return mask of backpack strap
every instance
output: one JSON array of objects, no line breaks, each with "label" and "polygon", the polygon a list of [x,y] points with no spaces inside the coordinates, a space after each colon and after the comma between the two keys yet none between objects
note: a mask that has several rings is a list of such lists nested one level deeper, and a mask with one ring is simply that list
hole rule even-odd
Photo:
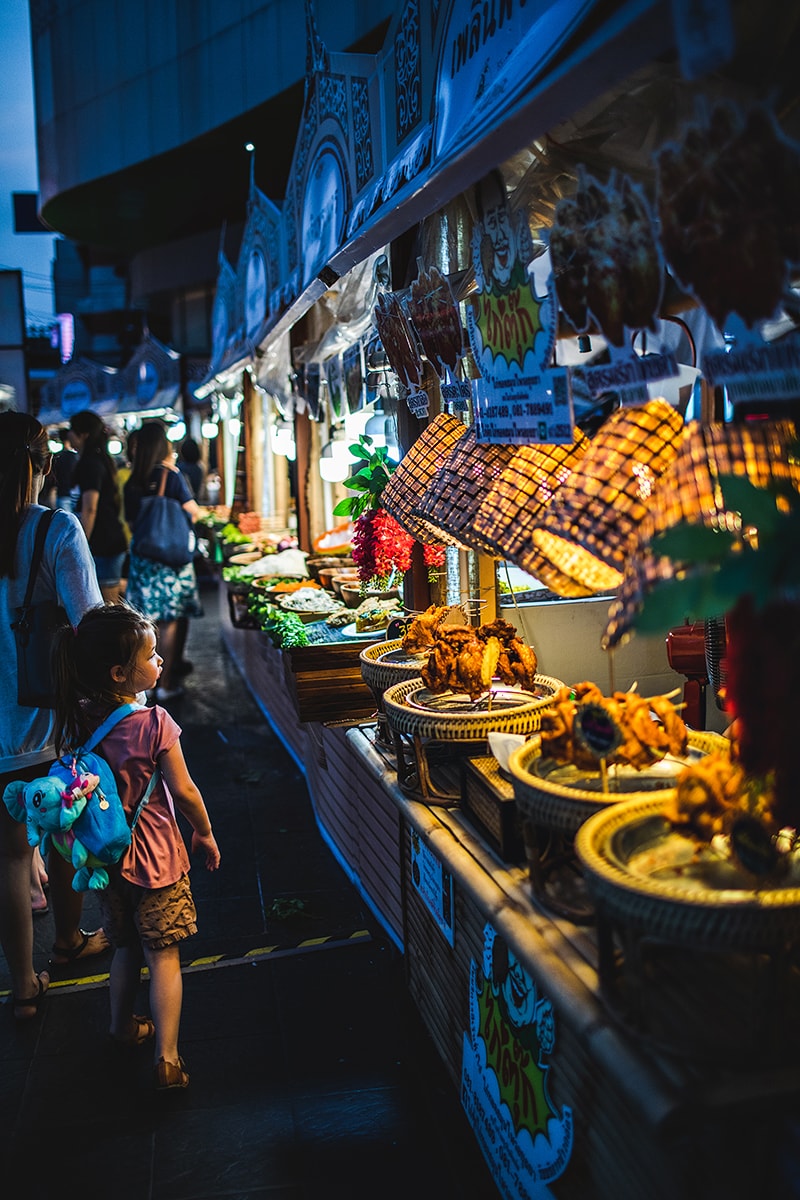
[{"label": "backpack strap", "polygon": [[138,803],[132,817],[130,824],[131,831],[133,832],[143,809],[147,805],[156,784],[161,776],[160,768],[156,766],[145,791]]},{"label": "backpack strap", "polygon": [[134,702],[127,702],[113,710],[76,753],[91,751],[119,722],[131,713],[146,707]]},{"label": "backpack strap", "polygon": [[23,601],[22,608],[27,611],[31,605],[35,581],[37,576],[49,527],[54,515],[54,510],[48,508],[38,519],[25,596]]}]

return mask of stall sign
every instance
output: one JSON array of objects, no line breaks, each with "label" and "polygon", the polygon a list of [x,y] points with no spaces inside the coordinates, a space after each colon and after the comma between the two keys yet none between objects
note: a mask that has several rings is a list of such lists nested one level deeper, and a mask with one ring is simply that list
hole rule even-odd
[{"label": "stall sign", "polygon": [[506,940],[488,923],[484,929],[483,960],[479,966],[473,959],[470,969],[470,1028],[464,1035],[461,1092],[462,1103],[503,1200],[544,1200],[552,1195],[548,1185],[563,1175],[572,1155],[574,1132],[572,1110],[565,1105],[559,1112],[550,1098],[548,1080],[555,1044],[555,1019],[552,1005],[536,986]]},{"label": "stall sign", "polygon": [[676,357],[673,353],[654,353],[641,356],[627,353],[612,357],[611,363],[581,368],[581,373],[593,398],[609,392],[617,392],[624,406],[646,404],[649,399],[648,384],[678,377],[680,373]]},{"label": "stall sign", "polygon": [[595,0],[451,0],[443,31],[435,92],[435,150],[437,158],[452,154],[457,146],[475,142],[481,133],[500,123],[504,114],[571,36],[586,14],[595,6]]},{"label": "stall sign", "polygon": [[488,385],[482,380],[474,381],[474,418],[479,441],[517,445],[536,443],[553,444],[571,444],[574,440],[571,398],[568,371],[564,368],[552,368],[538,375],[515,377]]},{"label": "stall sign", "polygon": [[452,876],[415,830],[411,832],[411,875],[413,884],[450,946],[454,947],[454,897]]},{"label": "stall sign", "polygon": [[470,383],[465,380],[458,380],[452,383],[441,385],[441,398],[443,402],[453,413],[463,413],[468,411],[472,392]]},{"label": "stall sign", "polygon": [[565,369],[550,367],[555,339],[557,312],[553,279],[547,252],[535,259],[531,236],[524,212],[511,213],[501,173],[493,170],[476,187],[477,218],[472,245],[477,291],[467,310],[467,328],[473,355],[481,376],[475,390],[476,423],[480,440],[516,444],[539,442],[570,444],[573,438],[573,422],[568,378]]},{"label": "stall sign", "polygon": [[93,392],[88,382],[82,379],[75,379],[64,385],[61,396],[61,409],[65,417],[69,417],[78,412],[90,409],[94,400]]},{"label": "stall sign", "polygon": [[728,401],[734,404],[763,400],[796,400],[800,395],[800,344],[788,340],[770,344],[758,338],[739,336],[735,347],[729,351],[715,351],[704,354],[702,361],[703,373],[710,385],[726,387]]}]

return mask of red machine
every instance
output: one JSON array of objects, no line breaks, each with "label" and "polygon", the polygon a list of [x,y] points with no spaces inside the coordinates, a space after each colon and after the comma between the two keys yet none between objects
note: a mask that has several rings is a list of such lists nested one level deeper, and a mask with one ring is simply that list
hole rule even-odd
[{"label": "red machine", "polygon": [[705,729],[706,691],[708,685],[712,685],[716,706],[723,711],[727,677],[725,617],[714,617],[704,621],[688,623],[670,630],[665,638],[668,662],[672,669],[685,676],[683,718],[687,725],[696,730]]}]

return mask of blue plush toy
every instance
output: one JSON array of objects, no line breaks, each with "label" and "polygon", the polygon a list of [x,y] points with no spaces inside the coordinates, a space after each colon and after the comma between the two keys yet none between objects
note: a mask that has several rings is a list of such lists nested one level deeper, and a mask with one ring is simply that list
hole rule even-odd
[{"label": "blue plush toy", "polygon": [[[75,891],[98,890],[107,887],[109,878],[106,866],[119,858],[125,846],[116,845],[110,850],[107,844],[97,845],[87,807],[100,783],[99,775],[81,774],[65,787],[63,781],[52,775],[36,779],[30,782],[13,781],[5,789],[3,799],[12,817],[26,825],[28,843],[33,846],[39,845],[42,855],[52,846],[77,869],[72,886]],[[130,831],[126,823],[122,842],[130,843]]]}]

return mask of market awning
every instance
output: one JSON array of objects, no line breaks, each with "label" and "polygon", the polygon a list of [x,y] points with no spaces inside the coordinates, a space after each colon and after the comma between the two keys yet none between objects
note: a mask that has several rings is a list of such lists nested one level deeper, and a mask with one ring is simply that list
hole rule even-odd
[{"label": "market awning", "polygon": [[[610,57],[618,79],[674,47],[675,37],[670,6],[665,0],[634,0],[608,5],[592,0],[507,0],[501,5],[475,5],[466,0],[440,5],[422,0],[416,5],[401,4],[378,56],[328,52],[310,19],[304,111],[282,209],[251,191],[248,222],[258,221],[259,236],[245,239],[236,272],[238,320],[227,320],[227,340],[200,389],[213,390],[214,380],[248,364],[248,337],[258,351],[290,329],[339,278],[472,185],[488,171],[572,113],[604,88]],[[229,278],[220,273],[218,304],[228,304]],[[266,281],[266,312],[259,326],[255,314]],[[251,296],[251,320],[245,323],[243,297]]]},{"label": "market awning", "polygon": [[102,417],[112,416],[116,411],[119,402],[120,374],[116,369],[79,357],[69,361],[42,387],[40,408],[38,418],[44,426],[68,422],[75,413],[89,409]]},{"label": "market awning", "polygon": [[143,413],[166,410],[174,407],[181,390],[181,357],[179,353],[167,347],[148,333],[136,350],[126,366],[119,373],[119,398],[116,410],[119,414]]}]

